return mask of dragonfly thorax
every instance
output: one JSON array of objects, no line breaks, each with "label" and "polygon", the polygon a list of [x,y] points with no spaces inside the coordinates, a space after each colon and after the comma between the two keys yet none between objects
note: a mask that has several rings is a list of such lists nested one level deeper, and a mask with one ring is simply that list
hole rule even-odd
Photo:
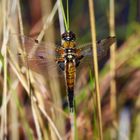
[{"label": "dragonfly thorax", "polygon": [[62,48],[69,49],[77,47],[76,46],[76,42],[74,41],[64,41],[62,45],[64,47]]},{"label": "dragonfly thorax", "polygon": [[65,59],[68,61],[73,61],[71,60],[75,59],[76,52],[75,48],[68,48],[66,49],[65,50]]},{"label": "dragonfly thorax", "polygon": [[65,57],[65,58],[67,61],[71,61],[75,59],[75,56],[74,55],[70,53],[69,55],[68,53]]}]

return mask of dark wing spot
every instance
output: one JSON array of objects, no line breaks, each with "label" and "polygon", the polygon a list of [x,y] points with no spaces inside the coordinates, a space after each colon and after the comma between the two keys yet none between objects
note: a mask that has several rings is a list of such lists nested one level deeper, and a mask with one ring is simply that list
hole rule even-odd
[{"label": "dark wing spot", "polygon": [[107,39],[114,38],[112,39],[116,39],[116,37],[114,36],[108,36]]},{"label": "dark wing spot", "polygon": [[35,38],[35,43],[39,43],[40,42],[36,39]]},{"label": "dark wing spot", "polygon": [[17,55],[21,56],[21,53],[17,53]]},{"label": "dark wing spot", "polygon": [[99,40],[98,39],[97,44],[101,43],[101,40]]},{"label": "dark wing spot", "polygon": [[41,59],[45,59],[45,57],[41,56],[37,56]]}]

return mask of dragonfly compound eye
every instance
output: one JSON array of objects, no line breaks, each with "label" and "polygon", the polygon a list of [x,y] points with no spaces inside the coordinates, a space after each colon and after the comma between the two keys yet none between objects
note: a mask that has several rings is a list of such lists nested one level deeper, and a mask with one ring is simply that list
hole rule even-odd
[{"label": "dragonfly compound eye", "polygon": [[62,34],[62,39],[65,41],[75,41],[76,39],[76,38],[75,34],[71,31],[67,32],[66,32]]}]

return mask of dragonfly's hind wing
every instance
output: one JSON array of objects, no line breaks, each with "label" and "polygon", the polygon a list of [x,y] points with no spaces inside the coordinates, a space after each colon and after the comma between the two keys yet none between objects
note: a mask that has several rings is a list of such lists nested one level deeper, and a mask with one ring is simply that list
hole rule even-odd
[{"label": "dragonfly's hind wing", "polygon": [[[55,51],[57,46],[59,46],[54,43],[40,43],[36,40],[26,36],[18,35],[13,35],[13,33],[10,37],[10,46],[12,41],[16,42],[16,44],[19,44],[17,52],[18,58],[19,56],[20,61],[22,61],[23,65],[29,68],[34,71],[39,73],[43,73],[47,71],[49,69],[58,69],[58,67],[56,63],[55,64],[56,51]],[[12,44],[14,45],[13,42]]]},{"label": "dragonfly's hind wing", "polygon": [[107,54],[111,45],[116,41],[116,38],[114,37],[108,37],[108,38],[101,40],[97,42],[97,53],[98,59],[99,61],[103,59]]},{"label": "dragonfly's hind wing", "polygon": [[[109,48],[115,41],[116,40],[115,37],[108,37],[108,38],[101,40],[97,41],[97,51],[98,61],[102,60],[107,54],[109,50]],[[92,43],[88,43],[80,46],[79,47],[81,50],[81,54],[86,58],[87,57],[91,57],[92,55]]]},{"label": "dragonfly's hind wing", "polygon": [[[102,61],[105,61],[105,59],[109,51],[110,46],[114,43],[116,39],[114,38],[116,37],[108,37],[108,38],[98,41],[97,42],[97,54],[99,67],[103,67],[101,66],[105,63]],[[80,62],[79,68],[77,69],[82,69],[82,67],[88,68],[92,68],[90,67],[93,66],[92,51],[92,43],[86,43],[88,44],[84,44],[78,47],[80,50],[81,48],[81,54],[83,57]]]}]

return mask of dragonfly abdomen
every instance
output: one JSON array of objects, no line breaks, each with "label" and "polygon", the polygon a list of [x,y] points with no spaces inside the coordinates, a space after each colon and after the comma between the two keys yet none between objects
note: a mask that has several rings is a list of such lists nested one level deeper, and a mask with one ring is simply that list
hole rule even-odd
[{"label": "dragonfly abdomen", "polygon": [[73,111],[74,102],[73,104],[74,100],[73,102],[74,94],[74,88],[75,80],[76,72],[75,63],[72,61],[70,61],[66,63],[65,71],[66,73],[66,78],[65,76],[66,80],[67,86],[68,97],[70,110]]},{"label": "dragonfly abdomen", "polygon": [[66,73],[67,87],[69,88],[73,88],[75,79],[75,71],[76,73],[75,63],[73,62],[68,62],[66,65]]}]

